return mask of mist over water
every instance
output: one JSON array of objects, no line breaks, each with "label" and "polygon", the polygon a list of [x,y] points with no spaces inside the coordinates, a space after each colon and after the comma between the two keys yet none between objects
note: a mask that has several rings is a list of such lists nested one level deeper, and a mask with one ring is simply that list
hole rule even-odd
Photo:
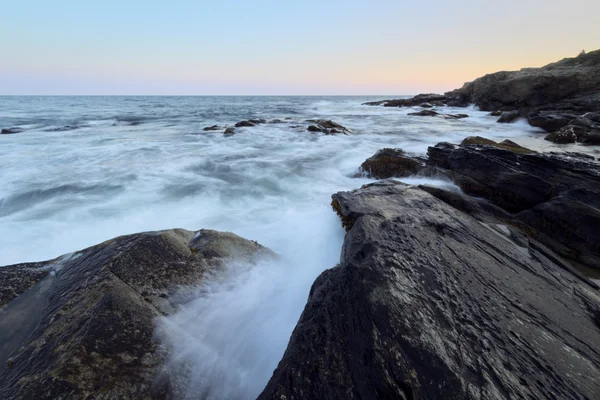
[{"label": "mist over water", "polygon": [[[0,127],[24,127],[24,133],[0,136],[0,265],[48,259],[90,246],[116,236],[135,232],[179,227],[194,230],[202,228],[230,231],[269,247],[282,257],[279,261],[265,261],[255,266],[235,264],[203,283],[203,296],[185,305],[179,312],[158,322],[157,337],[174,351],[167,367],[187,369],[188,375],[183,391],[190,398],[253,398],[262,390],[281,357],[308,296],[313,280],[324,270],[337,264],[345,231],[329,206],[332,193],[357,188],[371,180],[353,177],[364,160],[383,147],[398,147],[410,152],[424,153],[428,147],[442,141],[458,142],[471,134],[496,139],[528,137],[536,134],[524,123],[498,124],[484,113],[469,109],[470,118],[458,120],[406,116],[411,109],[360,106],[369,97],[0,97]],[[236,129],[237,135],[225,138],[221,132],[202,132],[203,126],[232,124],[253,117],[269,119],[290,117],[289,124],[268,124]],[[350,135],[327,136],[306,132],[306,118],[330,118],[355,131]],[[420,178],[408,178],[407,183],[449,185]],[[466,112],[461,108],[447,112]]]}]

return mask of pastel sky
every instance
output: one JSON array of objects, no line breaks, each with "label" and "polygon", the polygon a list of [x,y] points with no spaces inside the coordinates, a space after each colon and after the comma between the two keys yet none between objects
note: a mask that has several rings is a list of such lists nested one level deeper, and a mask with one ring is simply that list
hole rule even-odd
[{"label": "pastel sky", "polygon": [[303,0],[208,1],[176,0],[110,0],[96,1],[74,0],[0,0],[0,94],[180,94],[184,95],[271,94],[406,94],[449,90],[486,73],[529,66],[540,66],[580,52],[600,48],[600,0],[444,0],[412,1],[390,0]]}]

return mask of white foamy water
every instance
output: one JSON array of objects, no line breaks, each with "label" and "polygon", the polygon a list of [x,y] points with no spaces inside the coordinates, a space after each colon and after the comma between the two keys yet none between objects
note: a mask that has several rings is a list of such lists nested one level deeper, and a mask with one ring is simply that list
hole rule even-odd
[{"label": "white foamy water", "polygon": [[[330,207],[331,193],[357,188],[371,180],[352,177],[361,163],[382,147],[398,147],[410,152],[425,153],[427,147],[442,141],[458,142],[467,136],[478,135],[494,139],[532,137],[535,131],[524,123],[505,125],[495,123],[495,119],[473,109],[455,109],[442,112],[466,112],[472,117],[462,120],[406,116],[411,109],[360,106],[364,97],[0,97],[0,128],[18,126],[28,129],[23,133],[0,136],[0,265],[53,258],[123,234],[178,227],[193,230],[203,228],[230,231],[269,247],[283,257],[280,262],[265,262],[253,268],[232,264],[226,277],[220,276],[205,282],[205,295],[159,323],[160,339],[174,348],[171,365],[186,365],[190,376],[185,391],[190,398],[253,398],[261,391],[281,357],[316,276],[338,262],[344,231]],[[292,117],[288,124],[266,124],[250,128],[238,128],[235,137],[224,137],[221,132],[203,133],[202,126],[230,124],[253,117],[270,119]],[[305,132],[308,118],[330,118],[355,131],[350,135],[327,136]],[[407,178],[407,183],[427,183],[421,178]],[[444,186],[447,182],[427,182]]]}]

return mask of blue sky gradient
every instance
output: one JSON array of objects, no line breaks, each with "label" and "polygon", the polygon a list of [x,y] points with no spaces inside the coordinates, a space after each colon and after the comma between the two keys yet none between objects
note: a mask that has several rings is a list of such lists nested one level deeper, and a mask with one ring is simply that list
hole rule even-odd
[{"label": "blue sky gradient", "polygon": [[3,1],[0,19],[0,94],[393,94],[448,90],[485,73],[528,66],[539,66],[566,56],[574,56],[582,49],[600,48],[600,31],[597,18],[600,14],[600,1],[582,0],[562,1],[512,0],[490,3],[469,0],[416,2],[388,1],[317,1],[287,2],[266,0],[249,2],[226,0],[217,2],[177,0],[170,1],[99,1]]}]

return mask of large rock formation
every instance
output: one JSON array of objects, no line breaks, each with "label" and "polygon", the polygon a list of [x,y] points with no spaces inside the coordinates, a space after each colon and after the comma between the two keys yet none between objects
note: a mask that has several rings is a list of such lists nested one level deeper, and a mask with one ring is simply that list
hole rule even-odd
[{"label": "large rock formation", "polygon": [[[526,117],[531,125],[541,128],[553,134],[546,136],[547,140],[559,143],[581,142],[587,144],[600,144],[600,49],[587,53],[583,53],[574,58],[567,58],[540,68],[526,68],[519,71],[503,71],[486,75],[465,84],[462,88],[449,92],[444,95],[424,94],[408,99],[386,100],[364,103],[368,105],[379,105],[390,107],[416,106],[426,101],[434,105],[463,106],[474,104],[484,111],[492,111],[494,116],[500,116],[498,122],[510,123],[520,116]],[[421,113],[417,115],[434,115],[429,113]]]},{"label": "large rock formation", "polygon": [[[514,228],[493,221],[491,217],[481,220],[462,212],[429,193],[439,189],[413,187],[391,181],[382,181],[351,192],[342,192],[333,196],[333,204],[348,232],[343,247],[340,265],[325,272],[314,283],[305,309],[293,333],[286,353],[259,399],[462,399],[534,398],[539,399],[595,399],[600,393],[600,298],[598,290],[568,270],[557,257],[534,240],[529,240]],[[460,194],[454,193],[446,197],[459,202]],[[475,200],[464,198],[463,206]]]},{"label": "large rock formation", "polygon": [[257,261],[261,257],[272,257],[273,253],[256,243],[231,234],[207,230],[192,232],[184,230],[171,230],[123,236],[49,262],[0,267],[0,351],[0,399],[37,399],[78,398],[113,399],[133,398],[140,399],[171,399],[174,389],[168,376],[158,377],[157,373],[166,353],[153,339],[155,317],[171,313],[178,307],[181,296],[180,289],[197,285],[208,271],[221,267],[229,260]]},{"label": "large rock formation", "polygon": [[528,68],[517,71],[492,73],[465,84],[462,88],[446,93],[448,101],[471,103],[486,111],[503,110],[516,110],[528,119],[531,125],[543,128],[549,132],[556,132],[562,128],[569,126],[579,127],[579,134],[573,135],[562,134],[550,135],[545,139],[561,143],[577,141],[589,144],[596,144],[594,137],[600,134],[600,124],[596,117],[600,108],[600,50],[584,53],[574,58],[567,58],[540,68]]}]

